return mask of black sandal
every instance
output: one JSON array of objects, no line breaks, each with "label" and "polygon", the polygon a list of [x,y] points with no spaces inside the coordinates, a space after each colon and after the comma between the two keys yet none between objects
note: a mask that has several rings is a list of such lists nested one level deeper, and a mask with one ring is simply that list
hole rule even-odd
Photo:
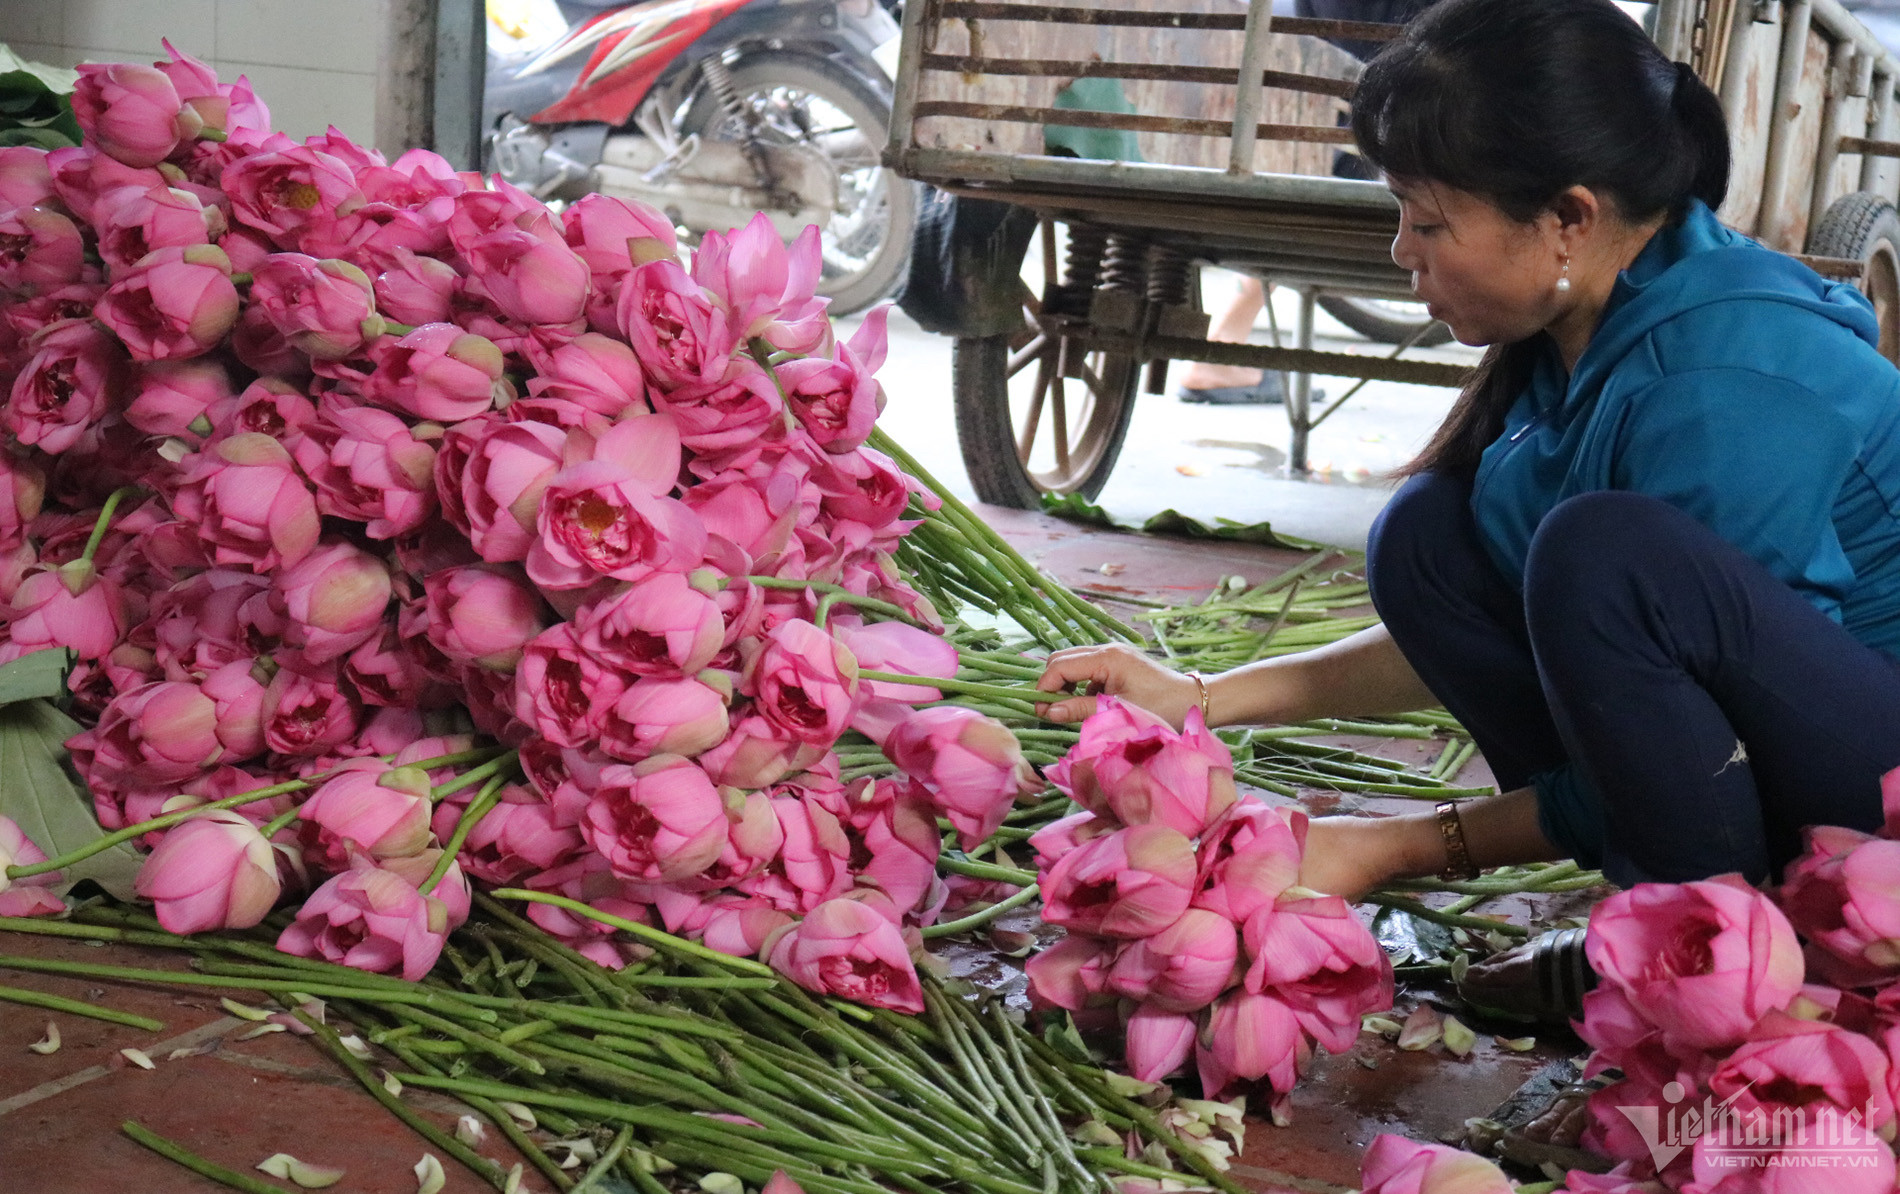
[{"label": "black sandal", "polygon": [[[1469,985],[1466,975],[1460,975],[1456,984],[1460,997],[1477,1012],[1507,1020],[1564,1025],[1582,1016],[1583,996],[1595,987],[1598,978],[1589,965],[1585,954],[1585,929],[1573,928],[1545,933],[1495,958],[1502,958],[1526,949],[1531,951],[1531,982],[1510,986]],[[1499,994],[1511,995],[1502,1003],[1494,1002]]]}]

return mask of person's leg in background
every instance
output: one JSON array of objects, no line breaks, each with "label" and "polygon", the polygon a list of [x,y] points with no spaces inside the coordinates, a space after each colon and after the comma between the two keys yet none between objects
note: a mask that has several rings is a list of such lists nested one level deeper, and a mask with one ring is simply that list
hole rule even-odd
[{"label": "person's leg in background", "polygon": [[[1194,362],[1189,365],[1182,378],[1178,395],[1185,402],[1216,404],[1259,404],[1283,402],[1285,392],[1284,373],[1245,367]],[[1251,275],[1241,275],[1231,300],[1212,319],[1207,339],[1217,342],[1246,343],[1266,302],[1269,289],[1260,279]]]}]

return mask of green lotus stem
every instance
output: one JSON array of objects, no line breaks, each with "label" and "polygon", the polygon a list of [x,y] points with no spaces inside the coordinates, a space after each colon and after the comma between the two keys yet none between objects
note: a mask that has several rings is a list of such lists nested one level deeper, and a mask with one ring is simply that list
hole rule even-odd
[{"label": "green lotus stem", "polygon": [[925,938],[941,937],[979,927],[1010,911],[1027,905],[1040,894],[1037,886],[1030,885],[1024,887],[1013,895],[978,912],[953,921],[941,923],[924,928],[920,934]]},{"label": "green lotus stem", "polygon": [[0,985],[0,1001],[36,1007],[154,1032],[161,1031],[165,1026],[161,1021],[36,991]]},{"label": "green lotus stem", "polygon": [[518,762],[519,752],[511,750],[440,785],[430,789],[430,801],[438,803],[447,796],[477,782],[485,781]]},{"label": "green lotus stem", "polygon": [[79,558],[84,562],[90,563],[102,542],[119,505],[127,498],[141,492],[138,486],[126,486],[113,491],[106,499],[97,517],[89,538]]},{"label": "green lotus stem", "polygon": [[301,804],[286,811],[268,822],[259,829],[260,835],[268,842],[278,833],[282,831],[300,819]]},{"label": "green lotus stem", "polygon": [[768,966],[748,959],[731,956],[640,923],[600,911],[577,901],[549,893],[502,887],[490,893],[495,898],[548,904],[612,927],[671,952],[683,954],[748,974],[774,978],[777,974]]},{"label": "green lotus stem", "polygon": [[786,590],[805,590],[824,594],[815,623],[821,627],[825,624],[822,615],[831,603],[842,603],[873,612],[923,628],[923,624],[900,606],[866,596],[861,596],[835,584],[761,576],[745,576],[744,580],[759,587]]},{"label": "green lotus stem", "polygon": [[1522,925],[1446,912],[1428,906],[1417,900],[1376,891],[1361,897],[1360,902],[1406,912],[1418,918],[1446,926],[1486,932],[1495,931],[1511,937],[1528,937],[1529,929]]},{"label": "green lotus stem", "polygon": [[1474,741],[1464,740],[1450,757],[1432,771],[1433,778],[1449,781],[1456,777],[1478,751]]},{"label": "green lotus stem", "polygon": [[387,1010],[390,1015],[417,1025],[423,1029],[443,1034],[471,1049],[487,1053],[508,1064],[536,1075],[546,1074],[546,1070],[539,1061],[494,1038],[464,1027],[444,1017],[434,1015],[420,1009],[399,1004],[391,1004]]},{"label": "green lotus stem", "polygon": [[1059,695],[1040,691],[1026,686],[1001,686],[961,680],[916,676],[899,673],[861,669],[858,676],[862,680],[929,687],[947,691],[994,699],[1035,703],[1062,699]]},{"label": "green lotus stem", "polygon": [[252,1194],[283,1194],[282,1188],[249,1175],[224,1168],[145,1128],[132,1119],[121,1123],[121,1132],[144,1147],[208,1179],[230,1188]]},{"label": "green lotus stem", "polygon": [[473,830],[500,803],[500,792],[507,780],[502,775],[494,775],[464,810],[432,870],[418,890],[422,895],[429,895],[448,872]]},{"label": "green lotus stem", "polygon": [[779,981],[775,978],[736,976],[696,976],[644,975],[629,976],[626,982],[635,987],[678,988],[690,989],[761,990],[777,989]]},{"label": "green lotus stem", "polygon": [[1020,887],[1034,887],[1039,875],[1031,871],[971,861],[943,854],[938,860],[939,869],[970,877],[1014,884]]},{"label": "green lotus stem", "polygon": [[617,1135],[607,1150],[601,1155],[599,1159],[574,1185],[571,1189],[576,1192],[584,1192],[594,1187],[616,1164],[630,1143],[633,1129],[631,1125],[626,1125]]},{"label": "green lotus stem", "polygon": [[[28,957],[0,956],[0,968],[42,973],[69,974],[128,981],[213,987],[231,990],[254,990],[272,992],[299,992],[321,997],[364,999],[374,1002],[405,1003],[444,1010],[448,1002],[442,994],[418,987],[405,991],[376,986],[350,986],[301,978],[282,979],[223,976],[89,964]],[[471,1008],[469,1014],[493,1023],[494,1013]]]}]

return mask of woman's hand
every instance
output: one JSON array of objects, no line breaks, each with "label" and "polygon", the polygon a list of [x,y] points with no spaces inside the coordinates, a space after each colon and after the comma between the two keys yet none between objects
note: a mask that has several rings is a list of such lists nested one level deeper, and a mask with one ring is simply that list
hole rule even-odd
[{"label": "woman's hand", "polygon": [[1189,709],[1199,705],[1199,688],[1189,676],[1173,672],[1129,645],[1112,644],[1061,649],[1051,655],[1036,688],[1049,693],[1066,693],[1074,683],[1088,682],[1090,695],[1070,696],[1037,707],[1041,716],[1054,722],[1077,723],[1096,711],[1096,694],[1114,695],[1164,718],[1179,729]]}]

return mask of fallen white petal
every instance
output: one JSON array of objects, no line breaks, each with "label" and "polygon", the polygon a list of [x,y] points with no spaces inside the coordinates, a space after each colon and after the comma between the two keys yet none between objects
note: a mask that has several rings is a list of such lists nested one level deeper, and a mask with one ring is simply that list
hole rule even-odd
[{"label": "fallen white petal", "polygon": [[1422,1051],[1438,1041],[1442,1034],[1442,1023],[1438,1013],[1428,1004],[1421,1004],[1405,1020],[1397,1042],[1400,1049],[1411,1051]]},{"label": "fallen white petal", "polygon": [[524,1130],[533,1130],[538,1126],[538,1122],[533,1111],[522,1103],[510,1101],[498,1101],[496,1105],[517,1121]]},{"label": "fallen white petal", "polygon": [[127,1060],[143,1069],[150,1070],[155,1068],[154,1064],[149,1056],[144,1051],[134,1048],[124,1048],[119,1051]]},{"label": "fallen white petal", "polygon": [[387,1071],[383,1071],[381,1084],[386,1091],[394,1096],[400,1096],[403,1090],[403,1085],[395,1075]]},{"label": "fallen white petal", "polygon": [[45,1035],[40,1041],[27,1045],[30,1050],[41,1055],[49,1055],[58,1051],[61,1046],[61,1035],[57,1024],[49,1021]]},{"label": "fallen white petal", "polygon": [[698,1182],[699,1188],[707,1194],[745,1194],[744,1185],[740,1178],[730,1173],[722,1172],[711,1172],[704,1175]]},{"label": "fallen white petal", "polygon": [[264,1021],[270,1013],[264,1010],[241,1003],[228,997],[222,997],[219,1004],[228,1012],[237,1017],[248,1021],[259,1022]]},{"label": "fallen white petal", "polygon": [[486,1129],[482,1121],[472,1115],[462,1115],[457,1121],[454,1134],[459,1141],[472,1147],[478,1147],[485,1141]]},{"label": "fallen white petal", "polygon": [[524,1168],[522,1162],[517,1162],[511,1168],[506,1178],[502,1194],[520,1194],[524,1175]]},{"label": "fallen white petal", "polygon": [[367,1061],[373,1057],[373,1053],[369,1046],[358,1036],[354,1034],[339,1036],[339,1041],[350,1054],[359,1060]]},{"label": "fallen white petal", "polygon": [[1401,1023],[1386,1016],[1378,1015],[1369,1015],[1362,1018],[1362,1031],[1374,1033],[1390,1037],[1396,1037],[1401,1030]]},{"label": "fallen white petal", "polygon": [[277,1153],[256,1165],[257,1169],[271,1176],[288,1180],[305,1189],[323,1189],[335,1184],[344,1176],[345,1170],[321,1167],[304,1162],[289,1154]]},{"label": "fallen white petal", "polygon": [[440,1162],[432,1153],[425,1153],[414,1169],[418,1182],[417,1194],[438,1194],[446,1186],[446,1177]]},{"label": "fallen white petal", "polygon": [[1476,1034],[1472,1029],[1465,1025],[1454,1016],[1446,1015],[1442,1024],[1442,1039],[1448,1052],[1460,1058],[1468,1056],[1476,1045]]},{"label": "fallen white petal", "polygon": [[287,1030],[282,1023],[268,1022],[259,1024],[237,1037],[237,1041],[246,1041],[274,1033],[280,1033]]},{"label": "fallen white petal", "polygon": [[1537,1039],[1534,1035],[1517,1038],[1505,1038],[1501,1037],[1494,1038],[1499,1046],[1507,1050],[1515,1052],[1527,1052],[1535,1048]]}]

